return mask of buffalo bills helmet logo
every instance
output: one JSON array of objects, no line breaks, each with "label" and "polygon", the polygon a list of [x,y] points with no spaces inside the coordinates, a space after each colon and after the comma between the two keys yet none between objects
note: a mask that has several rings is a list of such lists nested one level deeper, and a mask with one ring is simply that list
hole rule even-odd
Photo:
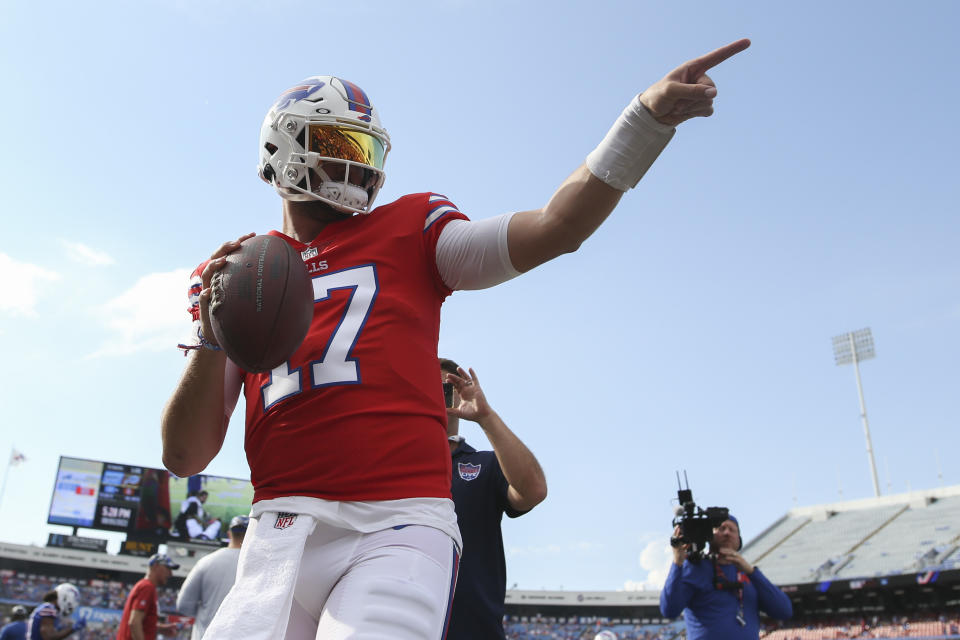
[{"label": "buffalo bills helmet logo", "polygon": [[293,103],[306,98],[323,87],[325,83],[313,78],[311,78],[304,81],[299,85],[287,89],[277,100],[274,105],[274,109],[281,110]]},{"label": "buffalo bills helmet logo", "polygon": [[481,469],[481,465],[476,465],[469,463],[462,463],[458,463],[458,471],[461,478],[466,481],[470,481],[477,478]]}]

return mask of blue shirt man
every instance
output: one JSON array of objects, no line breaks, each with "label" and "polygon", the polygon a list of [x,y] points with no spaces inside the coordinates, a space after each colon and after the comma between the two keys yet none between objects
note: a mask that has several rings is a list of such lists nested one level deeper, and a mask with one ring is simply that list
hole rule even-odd
[{"label": "blue shirt man", "polygon": [[[752,565],[737,552],[742,546],[738,520],[732,516],[715,528],[711,544],[711,555],[697,562],[687,559],[685,547],[673,547],[674,559],[660,598],[661,613],[667,618],[674,618],[684,613],[688,640],[757,640],[759,636],[759,610],[776,619],[786,620],[792,616],[792,604],[789,598],[763,575],[758,568]],[[679,535],[679,530],[675,530],[674,535]]]},{"label": "blue shirt man", "polygon": [[11,622],[4,626],[0,630],[0,640],[26,640],[27,626],[26,618],[28,614],[26,608],[22,605],[17,605],[13,607],[11,615]]},{"label": "blue shirt man", "polygon": [[[451,386],[447,409],[448,429],[452,459],[452,494],[464,547],[460,565],[447,636],[448,640],[486,640],[506,638],[502,623],[506,585],[506,573],[502,535],[500,525],[504,512],[511,518],[522,515],[544,500],[547,490],[544,475],[535,457],[489,406],[473,369],[468,373],[451,360],[441,359],[441,378]],[[475,421],[484,429],[494,451],[478,451],[464,442],[459,433],[459,418]]]}]

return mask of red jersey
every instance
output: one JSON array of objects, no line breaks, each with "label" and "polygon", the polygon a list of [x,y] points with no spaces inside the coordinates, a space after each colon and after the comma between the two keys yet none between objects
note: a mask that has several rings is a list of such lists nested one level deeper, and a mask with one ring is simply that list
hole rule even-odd
[{"label": "red jersey", "polygon": [[121,620],[117,632],[116,640],[128,640],[132,638],[129,621],[133,611],[145,611],[142,625],[145,640],[155,640],[157,636],[157,626],[158,618],[157,595],[156,587],[150,580],[143,578],[136,583],[128,595],[125,604]]},{"label": "red jersey", "polygon": [[255,493],[254,501],[291,496],[304,496],[343,501],[365,501],[425,497],[450,498],[450,458],[446,435],[446,420],[437,356],[441,303],[452,292],[441,279],[435,260],[437,240],[443,227],[452,219],[467,219],[443,195],[424,193],[405,196],[372,212],[329,224],[307,245],[272,230],[301,253],[313,281],[314,315],[307,337],[289,361],[265,374],[242,372],[246,409],[245,447]]}]

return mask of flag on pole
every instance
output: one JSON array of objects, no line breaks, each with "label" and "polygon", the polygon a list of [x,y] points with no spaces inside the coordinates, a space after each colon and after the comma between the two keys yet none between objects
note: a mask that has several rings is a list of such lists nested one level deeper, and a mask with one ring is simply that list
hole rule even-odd
[{"label": "flag on pole", "polygon": [[21,452],[15,449],[11,449],[10,466],[16,466],[26,461],[27,459],[25,455]]}]

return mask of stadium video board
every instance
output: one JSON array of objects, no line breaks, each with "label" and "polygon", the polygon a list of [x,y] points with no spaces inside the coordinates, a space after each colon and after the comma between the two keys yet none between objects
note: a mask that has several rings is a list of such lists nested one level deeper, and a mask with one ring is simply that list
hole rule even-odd
[{"label": "stadium video board", "polygon": [[187,498],[205,491],[206,495],[203,504],[203,528],[210,530],[210,522],[220,521],[218,537],[225,537],[230,520],[236,515],[249,513],[254,489],[249,481],[201,474],[181,479],[161,469],[61,456],[47,520],[51,524],[124,532],[138,539],[163,541],[178,535],[177,518],[189,505]]}]

